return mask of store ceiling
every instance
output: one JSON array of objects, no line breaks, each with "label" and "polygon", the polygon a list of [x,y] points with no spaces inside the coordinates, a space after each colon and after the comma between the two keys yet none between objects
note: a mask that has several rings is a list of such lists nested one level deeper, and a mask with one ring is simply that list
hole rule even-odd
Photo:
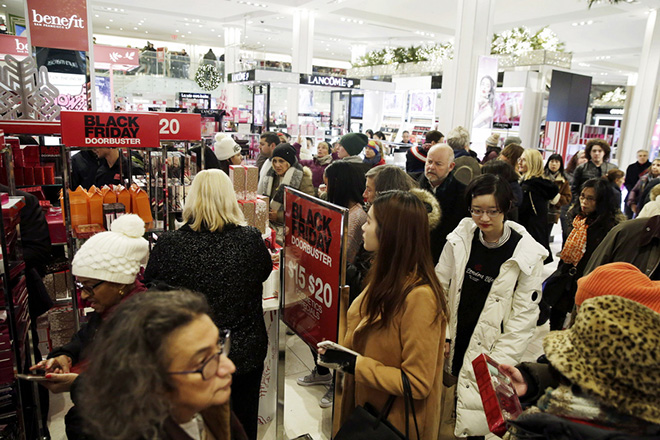
[{"label": "store ceiling", "polygon": [[[291,54],[293,17],[295,7],[315,12],[314,57],[350,61],[351,45],[365,44],[369,51],[387,46],[407,46],[429,41],[440,42],[453,41],[457,15],[457,0],[219,0],[115,0],[111,1],[89,0],[93,15],[94,33],[146,39],[150,39],[205,46],[224,47],[224,26],[239,26],[244,29],[245,45],[258,51]],[[594,83],[625,84],[630,73],[637,73],[648,11],[652,8],[660,8],[660,0],[635,0],[613,5],[606,0],[589,9],[586,0],[495,0],[494,31],[499,32],[524,24],[534,31],[548,25],[566,45],[566,50],[573,53],[573,71],[594,76]],[[8,13],[24,16],[24,1],[6,0],[1,2]]]}]

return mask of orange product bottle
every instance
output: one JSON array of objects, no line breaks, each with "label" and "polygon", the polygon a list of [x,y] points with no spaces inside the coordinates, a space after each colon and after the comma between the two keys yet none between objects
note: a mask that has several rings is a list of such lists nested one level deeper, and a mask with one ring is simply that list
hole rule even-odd
[{"label": "orange product bottle", "polygon": [[71,220],[71,226],[85,225],[90,223],[89,218],[89,212],[88,197],[86,191],[79,185],[78,188],[74,191],[69,190],[69,201]]},{"label": "orange product bottle", "polygon": [[101,189],[101,190],[103,197],[103,202],[104,204],[117,203],[117,197],[115,193],[108,185],[104,185]]},{"label": "orange product bottle", "polygon": [[124,205],[127,213],[132,213],[131,206],[131,196],[129,191],[123,185],[115,186],[115,191],[117,198],[117,203],[120,203]]},{"label": "orange product bottle", "polygon": [[88,223],[93,224],[103,225],[103,198],[102,194],[100,190],[96,189],[94,192],[88,191],[88,199],[90,218]]}]

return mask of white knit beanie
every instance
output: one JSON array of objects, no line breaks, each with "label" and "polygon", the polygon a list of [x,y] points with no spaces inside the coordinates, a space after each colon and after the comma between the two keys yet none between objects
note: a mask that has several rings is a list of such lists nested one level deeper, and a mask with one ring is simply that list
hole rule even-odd
[{"label": "white knit beanie", "polygon": [[231,136],[224,133],[217,133],[215,136],[214,150],[217,158],[219,161],[226,160],[241,152],[240,146],[235,142]]},{"label": "white knit beanie", "polygon": [[144,222],[137,214],[124,214],[112,222],[110,231],[99,233],[88,239],[75,254],[72,264],[72,275],[122,284],[130,284],[134,282],[141,266],[147,262],[149,247],[148,241],[141,237],[145,234]]}]

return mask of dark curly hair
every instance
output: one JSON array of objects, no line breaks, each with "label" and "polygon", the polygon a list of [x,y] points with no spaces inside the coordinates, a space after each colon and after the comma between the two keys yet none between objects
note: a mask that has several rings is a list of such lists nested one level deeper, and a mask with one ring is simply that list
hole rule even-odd
[{"label": "dark curly hair", "polygon": [[163,423],[167,417],[171,406],[167,394],[176,390],[167,372],[170,360],[167,355],[167,339],[174,331],[191,323],[201,315],[210,313],[205,297],[201,294],[183,290],[165,292],[152,291],[139,294],[121,303],[109,319],[104,322],[96,336],[89,355],[90,363],[84,374],[80,376],[80,390],[79,407],[86,424],[86,428],[94,438],[106,440],[159,438]]}]

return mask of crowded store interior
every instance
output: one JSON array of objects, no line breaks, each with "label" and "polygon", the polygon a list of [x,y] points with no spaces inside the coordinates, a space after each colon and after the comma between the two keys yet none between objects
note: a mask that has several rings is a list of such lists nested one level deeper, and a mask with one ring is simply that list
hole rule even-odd
[{"label": "crowded store interior", "polygon": [[249,440],[660,439],[660,0],[331,0],[192,1],[4,0],[0,5],[0,207],[0,440]]}]

